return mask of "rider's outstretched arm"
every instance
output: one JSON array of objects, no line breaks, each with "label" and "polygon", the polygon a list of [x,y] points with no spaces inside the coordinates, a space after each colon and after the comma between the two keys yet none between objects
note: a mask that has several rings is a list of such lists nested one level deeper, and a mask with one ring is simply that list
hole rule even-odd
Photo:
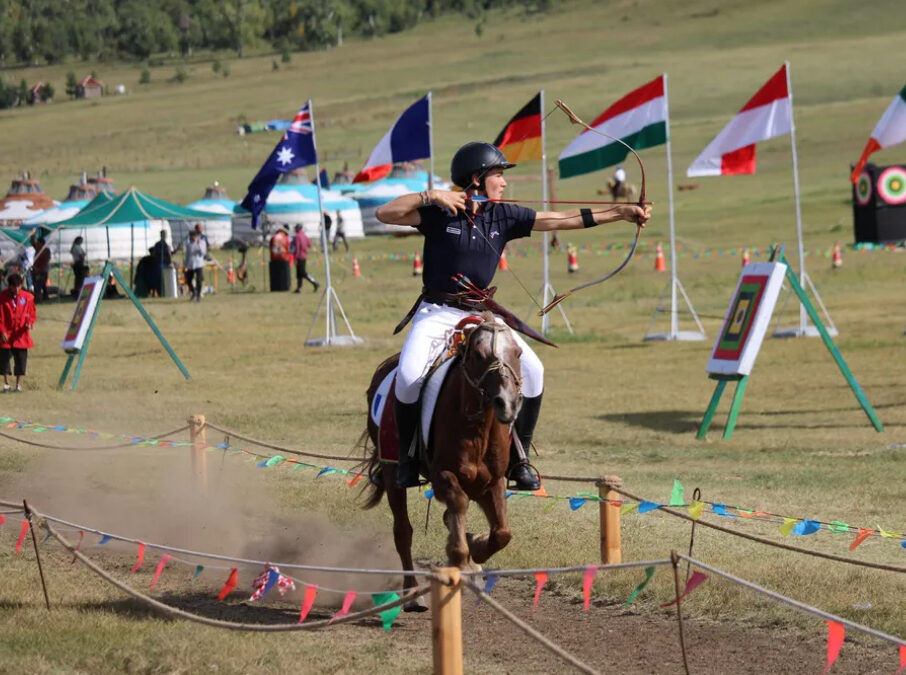
[{"label": "rider's outstretched arm", "polygon": [[624,221],[644,225],[650,217],[651,207],[647,205],[643,208],[633,204],[619,204],[607,209],[577,209],[561,212],[537,212],[533,229],[537,231],[574,230],[617,221]]}]

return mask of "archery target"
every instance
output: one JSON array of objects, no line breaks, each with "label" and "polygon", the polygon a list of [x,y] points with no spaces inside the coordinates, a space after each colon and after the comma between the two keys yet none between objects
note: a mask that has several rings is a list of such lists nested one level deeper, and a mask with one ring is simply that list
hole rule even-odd
[{"label": "archery target", "polygon": [[871,176],[864,170],[859,177],[856,187],[856,200],[859,205],[864,206],[868,205],[872,196],[872,183]]},{"label": "archery target", "polygon": [[900,205],[906,203],[906,168],[899,166],[893,166],[886,169],[881,173],[878,179],[878,194],[885,203],[893,205]]}]

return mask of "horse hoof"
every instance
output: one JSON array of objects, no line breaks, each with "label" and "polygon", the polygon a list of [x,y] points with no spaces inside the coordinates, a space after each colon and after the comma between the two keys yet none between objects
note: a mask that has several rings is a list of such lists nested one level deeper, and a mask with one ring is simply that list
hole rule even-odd
[{"label": "horse hoof", "polygon": [[403,612],[417,612],[419,613],[427,611],[429,609],[423,598],[420,597],[408,602],[403,605]]}]

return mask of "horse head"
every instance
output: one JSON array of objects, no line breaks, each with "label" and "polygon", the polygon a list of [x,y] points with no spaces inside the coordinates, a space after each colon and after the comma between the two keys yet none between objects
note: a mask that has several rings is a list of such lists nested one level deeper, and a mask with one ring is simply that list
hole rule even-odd
[{"label": "horse head", "polygon": [[464,335],[461,351],[460,365],[466,382],[479,393],[482,399],[491,405],[498,421],[503,424],[512,424],[520,410],[523,398],[520,361],[521,349],[507,326],[496,321],[492,314],[484,312],[481,317],[466,317],[457,327]]}]

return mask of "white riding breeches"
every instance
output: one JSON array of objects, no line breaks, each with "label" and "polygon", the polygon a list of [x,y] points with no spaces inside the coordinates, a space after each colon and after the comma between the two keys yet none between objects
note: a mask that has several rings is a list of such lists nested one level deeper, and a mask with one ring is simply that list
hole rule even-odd
[{"label": "white riding breeches", "polygon": [[[464,318],[475,313],[456,308],[422,301],[413,317],[411,326],[401,352],[395,388],[396,397],[401,403],[410,404],[417,402],[423,380],[431,364],[445,348],[450,331]],[[512,330],[512,335],[522,351],[521,359],[522,393],[527,398],[538,397],[543,391],[544,367],[539,358],[519,334]],[[501,318],[495,317],[498,323],[503,323]]]}]

